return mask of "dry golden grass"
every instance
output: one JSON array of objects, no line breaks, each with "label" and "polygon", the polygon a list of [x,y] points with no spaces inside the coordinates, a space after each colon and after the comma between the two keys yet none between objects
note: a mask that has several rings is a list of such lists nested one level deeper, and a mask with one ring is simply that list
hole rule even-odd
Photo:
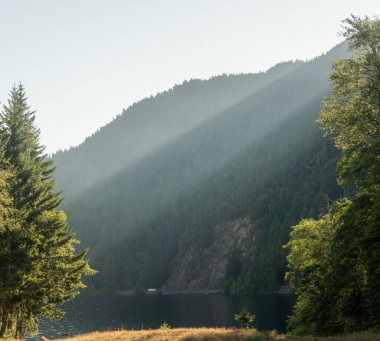
[{"label": "dry golden grass", "polygon": [[213,328],[177,328],[179,329],[161,330],[126,331],[103,332],[99,332],[88,334],[66,339],[60,339],[60,341],[64,340],[67,341],[149,341],[211,341],[228,340],[244,341],[253,340],[253,335],[258,334],[252,331],[235,329]]},{"label": "dry golden grass", "polygon": [[365,333],[355,334],[348,336],[322,337],[298,337],[286,335],[278,335],[275,333],[267,333],[257,332],[250,330],[235,329],[215,328],[177,328],[179,329],[163,330],[121,331],[103,332],[99,332],[77,336],[75,337],[57,340],[55,341],[220,341],[224,340],[229,341],[277,341],[281,340],[290,341],[380,341],[380,334]]}]

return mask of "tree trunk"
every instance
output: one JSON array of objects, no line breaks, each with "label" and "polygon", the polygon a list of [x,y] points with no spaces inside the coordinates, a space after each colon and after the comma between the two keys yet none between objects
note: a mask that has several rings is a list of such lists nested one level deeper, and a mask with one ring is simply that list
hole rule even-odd
[{"label": "tree trunk", "polygon": [[17,341],[18,337],[19,321],[19,314],[17,314],[16,322],[15,335],[14,337]]},{"label": "tree trunk", "polygon": [[0,330],[0,338],[3,338],[5,334],[7,328],[8,322],[8,313],[4,308],[2,315],[2,320]]}]

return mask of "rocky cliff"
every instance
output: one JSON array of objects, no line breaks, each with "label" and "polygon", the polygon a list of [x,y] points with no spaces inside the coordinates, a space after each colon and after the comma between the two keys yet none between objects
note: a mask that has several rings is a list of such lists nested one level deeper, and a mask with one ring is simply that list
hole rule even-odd
[{"label": "rocky cliff", "polygon": [[215,226],[213,243],[207,247],[203,248],[199,246],[193,246],[175,258],[174,262],[173,271],[163,287],[163,291],[180,290],[214,290],[222,288],[224,279],[227,262],[229,257],[234,251],[238,251],[244,258],[252,247],[255,240],[255,231],[254,226],[248,217],[243,217],[232,222],[228,222]]}]

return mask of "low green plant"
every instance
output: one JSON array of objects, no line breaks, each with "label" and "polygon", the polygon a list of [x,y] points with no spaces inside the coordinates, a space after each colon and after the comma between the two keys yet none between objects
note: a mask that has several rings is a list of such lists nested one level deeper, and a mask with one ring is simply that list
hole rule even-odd
[{"label": "low green plant", "polygon": [[161,324],[160,329],[163,330],[169,330],[173,328],[166,322],[165,322]]},{"label": "low green plant", "polygon": [[235,320],[239,323],[241,328],[249,329],[251,326],[251,325],[255,319],[255,316],[250,313],[251,312],[245,311],[243,311],[235,315]]}]

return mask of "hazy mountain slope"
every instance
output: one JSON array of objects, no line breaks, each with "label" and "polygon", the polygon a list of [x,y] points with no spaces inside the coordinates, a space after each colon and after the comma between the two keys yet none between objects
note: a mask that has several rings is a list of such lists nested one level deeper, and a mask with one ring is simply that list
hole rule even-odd
[{"label": "hazy mountain slope", "polygon": [[[101,270],[95,281],[98,288],[122,288],[140,286],[154,286],[185,287],[179,278],[191,277],[188,270],[185,277],[181,273],[181,267],[185,268],[189,253],[200,253],[215,244],[215,240],[226,241],[235,239],[216,235],[232,229],[215,228],[240,218],[249,218],[255,236],[250,253],[244,244],[244,252],[238,257],[242,245],[224,245],[222,263],[236,270],[227,272],[224,285],[231,292],[273,291],[281,282],[284,269],[281,245],[286,241],[290,225],[304,215],[316,215],[325,202],[324,193],[334,197],[339,195],[334,176],[335,150],[322,137],[314,122],[322,99],[329,91],[327,77],[332,59],[344,54],[344,46],[339,46],[326,55],[307,63],[285,64],[278,66],[279,74],[256,86],[249,96],[246,91],[240,101],[220,110],[193,120],[194,126],[173,140],[173,135],[164,142],[145,148],[142,158],[117,160],[125,137],[117,134],[119,118],[76,149],[55,156],[60,171],[56,176],[60,187],[69,189],[65,205],[72,225],[85,245],[91,246],[94,266]],[[136,145],[147,137],[147,146],[154,140],[148,132],[155,131],[155,126],[178,125],[178,121],[173,121],[174,111],[168,116],[156,111],[152,104],[151,112],[140,114],[150,119],[135,120],[131,126],[139,132],[136,136]],[[245,88],[248,75],[219,78],[232,87]],[[104,173],[94,171],[94,163],[88,162],[89,155],[97,155],[97,141],[101,141],[96,162],[103,162]],[[178,95],[188,113],[195,109],[189,96]],[[198,264],[193,273],[194,284],[207,264]],[[209,282],[197,281],[207,286],[223,285],[220,280],[216,281],[211,278]],[[207,97],[210,105],[228,92],[220,91],[216,97]],[[107,170],[116,163],[119,173],[111,175]],[[192,84],[206,90],[207,81]],[[178,93],[190,91],[186,85],[176,89]],[[97,184],[82,186],[87,177]],[[238,258],[241,265],[232,263],[232,258]],[[135,141],[129,139],[130,149]]]},{"label": "hazy mountain slope", "polygon": [[[282,284],[285,267],[284,253],[281,247],[287,240],[290,226],[303,217],[316,217],[322,208],[327,205],[327,197],[336,198],[341,194],[334,177],[337,154],[335,148],[322,138],[319,130],[313,123],[318,111],[319,101],[314,101],[305,112],[301,111],[278,128],[263,138],[258,145],[253,144],[225,167],[200,183],[193,189],[193,193],[183,195],[176,205],[184,222],[181,231],[181,235],[186,230],[188,237],[181,239],[181,247],[174,267],[165,285],[166,289],[183,288],[197,289],[198,279],[203,277],[203,269],[208,269],[214,258],[202,257],[213,246],[214,240],[220,240],[220,227],[231,221],[234,226],[228,231],[221,233],[229,233],[226,243],[215,256],[216,260],[221,255],[229,255],[221,261],[228,261],[237,251],[240,260],[232,273],[232,278],[227,278],[224,284],[229,291],[249,293],[257,291],[264,292],[275,291],[278,286]],[[188,264],[196,263],[194,259],[199,261],[198,268],[186,282],[180,282]],[[192,215],[204,219],[201,230],[193,227],[197,225],[185,221],[192,219]],[[251,230],[241,230],[237,220],[243,217],[248,219]],[[233,242],[242,232],[251,242],[251,251],[247,252],[246,240]],[[215,289],[216,283],[220,289],[222,283],[211,276],[208,280],[208,289]],[[193,207],[190,214],[185,208],[194,203],[200,203]],[[197,242],[208,240],[208,236],[213,236],[207,244]]]},{"label": "hazy mountain slope", "polygon": [[57,152],[53,157],[57,167],[56,175],[58,188],[64,190],[66,197],[71,197],[82,192],[101,181],[132,165],[154,151],[215,116],[224,110],[296,69],[302,62],[290,62],[278,65],[265,73],[241,75],[225,75],[212,78],[206,81],[198,79],[187,81],[153,97],[146,98],[131,106],[110,123],[88,138],[79,146],[64,152]]}]

